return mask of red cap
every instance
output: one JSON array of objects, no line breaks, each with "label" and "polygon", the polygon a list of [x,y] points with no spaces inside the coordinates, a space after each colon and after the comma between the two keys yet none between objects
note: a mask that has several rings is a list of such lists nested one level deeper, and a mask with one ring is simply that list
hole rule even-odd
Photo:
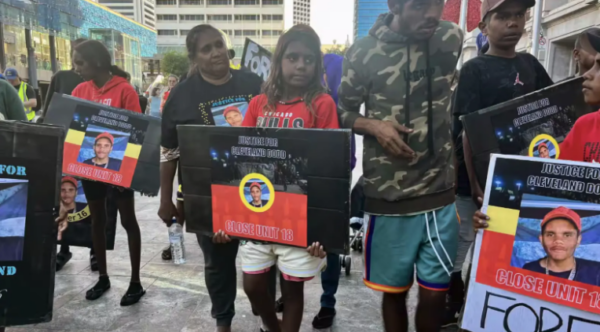
[{"label": "red cap", "polygon": [[556,219],[565,219],[571,221],[575,225],[577,229],[581,232],[581,219],[579,215],[572,210],[562,206],[561,206],[549,212],[544,218],[541,223],[542,228],[549,222]]},{"label": "red cap", "polygon": [[251,191],[252,187],[256,187],[255,186],[259,188],[260,189],[262,189],[261,185],[257,182],[253,182],[250,186],[251,187],[249,187]]},{"label": "red cap", "polygon": [[78,185],[78,181],[75,178],[68,176],[66,176],[62,178],[61,184],[66,182],[71,183],[76,189]]},{"label": "red cap", "polygon": [[237,112],[241,114],[240,110],[235,106],[230,106],[226,108],[223,113],[223,116],[226,117],[228,113],[232,112],[233,111]]},{"label": "red cap", "polygon": [[108,138],[111,143],[111,145],[114,145],[114,137],[110,134],[107,132],[103,132],[96,137],[95,142],[102,138]]},{"label": "red cap", "polygon": [[543,142],[537,145],[539,146],[537,146],[538,152],[542,147],[546,147],[544,148],[548,149],[548,147],[546,143],[544,142]]}]

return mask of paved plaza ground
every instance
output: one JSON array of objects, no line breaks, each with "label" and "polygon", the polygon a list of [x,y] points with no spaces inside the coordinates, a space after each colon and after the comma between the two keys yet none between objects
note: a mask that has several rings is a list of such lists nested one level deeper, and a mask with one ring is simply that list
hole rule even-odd
[{"label": "paved plaza ground", "polygon": [[[130,271],[126,233],[120,226],[117,232],[116,249],[108,253],[108,264],[112,287],[101,299],[93,302],[85,300],[85,292],[96,283],[98,275],[89,269],[89,249],[72,247],[73,258],[56,276],[56,281],[53,320],[49,323],[17,328],[8,328],[7,332],[51,332],[66,331],[89,332],[121,331],[134,332],[213,332],[215,323],[210,316],[211,304],[205,284],[202,253],[193,234],[186,234],[187,264],[179,266],[161,260],[161,252],[168,242],[167,230],[156,214],[158,207],[158,198],[136,196],[137,214],[142,230],[142,284],[147,290],[146,296],[136,305],[124,308],[119,306],[120,299],[128,287]],[[337,296],[337,318],[331,331],[348,332],[383,332],[380,316],[380,294],[365,287],[361,279],[362,258],[357,252],[353,256],[353,267],[350,276],[341,275],[340,284]],[[233,332],[259,332],[259,320],[252,315],[249,302],[241,285],[241,270],[238,274],[238,292]],[[305,285],[305,310],[302,331],[313,331],[311,324],[313,318],[320,308],[319,301],[322,290],[319,277]],[[411,296],[411,314],[413,314],[416,295],[413,288]]]}]

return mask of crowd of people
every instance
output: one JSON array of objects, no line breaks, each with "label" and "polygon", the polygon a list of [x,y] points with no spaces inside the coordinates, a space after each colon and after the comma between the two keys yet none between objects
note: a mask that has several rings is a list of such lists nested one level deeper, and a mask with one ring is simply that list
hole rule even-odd
[{"label": "crowd of people", "polygon": [[[220,31],[208,24],[198,25],[187,33],[186,46],[191,67],[186,78],[168,77],[169,90],[161,98],[158,87],[151,91],[148,114],[162,116],[159,218],[169,227],[174,222],[184,225],[183,200],[174,201],[173,184],[177,173],[181,198],[186,186],[177,170],[180,153],[176,127],[180,124],[215,125],[212,103],[219,100],[244,100],[248,105],[241,126],[335,129],[347,128],[364,137],[363,176],[358,185],[364,196],[360,202],[365,215],[364,260],[364,282],[367,287],[383,293],[381,312],[385,331],[408,331],[407,293],[417,279],[419,299],[414,322],[418,332],[437,332],[443,326],[457,324],[465,299],[466,288],[462,270],[478,229],[495,222],[480,211],[485,184],[476,179],[469,141],[459,117],[553,85],[553,81],[535,56],[515,51],[525,29],[526,15],[534,0],[483,0],[479,27],[486,39],[480,43],[480,55],[466,62],[455,75],[463,44],[464,33],[453,23],[440,20],[444,0],[389,0],[389,12],[380,16],[366,37],[355,42],[343,57],[321,54],[321,42],[315,31],[307,25],[295,25],[281,36],[273,55],[271,73],[265,82],[248,70],[231,70],[231,54]],[[276,244],[232,239],[222,229],[211,236],[196,234],[205,262],[205,282],[212,304],[211,314],[219,332],[231,331],[237,290],[236,257],[240,255],[244,289],[255,313],[262,321],[261,331],[292,332],[300,330],[304,307],[304,283],[320,275],[323,288],[321,308],[312,321],[315,329],[333,326],[340,267],[340,258],[316,242],[303,249]],[[73,69],[54,75],[44,114],[54,91],[136,112],[143,112],[136,92],[127,81],[127,74],[111,63],[110,54],[100,42],[79,40],[74,43]],[[145,293],[140,281],[141,236],[136,217],[133,191],[83,179],[83,187],[92,217],[93,247],[90,256],[92,269],[99,271],[99,281],[85,294],[88,300],[97,300],[111,287],[106,264],[106,196],[114,198],[128,237],[131,266],[131,285],[120,301],[123,306],[138,303]],[[579,34],[573,53],[578,75],[582,76],[586,104],[600,106],[600,28],[590,28]],[[36,106],[26,84],[18,79],[17,71],[9,68],[0,82],[0,114],[3,119],[30,120],[28,110]],[[594,162],[597,158],[586,153],[585,144],[598,141],[600,112],[593,112],[579,118],[561,146],[561,159]],[[528,269],[566,275],[575,267],[552,259],[529,263]],[[58,270],[71,258],[68,246],[62,246],[57,257]],[[289,184],[294,182],[288,171],[275,174],[278,183]],[[571,233],[579,234],[580,228],[566,221],[562,227],[575,227]],[[278,275],[282,298],[275,299]],[[544,219],[545,225],[556,223],[555,219]],[[166,248],[162,258],[170,259]],[[65,228],[61,211],[61,229]],[[542,226],[542,235],[550,228]],[[300,159],[295,168],[304,166]]]}]

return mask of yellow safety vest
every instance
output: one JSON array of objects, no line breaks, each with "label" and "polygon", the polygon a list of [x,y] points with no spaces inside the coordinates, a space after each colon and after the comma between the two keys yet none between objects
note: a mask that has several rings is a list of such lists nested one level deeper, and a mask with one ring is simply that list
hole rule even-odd
[{"label": "yellow safety vest", "polygon": [[[26,94],[27,88],[27,83],[23,82],[21,82],[20,87],[18,93],[21,100],[24,103],[28,101],[27,92]],[[27,117],[28,121],[32,121],[35,117],[35,112],[29,107],[25,107],[24,109]]]}]

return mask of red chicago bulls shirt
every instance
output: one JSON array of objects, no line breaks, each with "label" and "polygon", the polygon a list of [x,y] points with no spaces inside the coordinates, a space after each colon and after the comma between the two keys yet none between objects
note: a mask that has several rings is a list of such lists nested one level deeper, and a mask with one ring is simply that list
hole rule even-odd
[{"label": "red chicago bulls shirt", "polygon": [[330,128],[335,129],[339,128],[339,124],[337,116],[336,105],[332,98],[327,94],[322,94],[315,99],[312,104],[315,116],[313,116],[302,99],[298,98],[285,103],[277,103],[276,110],[267,112],[264,111],[264,107],[267,103],[267,99],[266,95],[262,94],[251,100],[246,114],[243,121],[242,126],[249,127],[268,127],[291,128]]},{"label": "red chicago bulls shirt", "polygon": [[560,154],[559,159],[566,160],[589,162],[600,162],[600,111],[587,114],[579,118],[565,139],[560,145]]}]

